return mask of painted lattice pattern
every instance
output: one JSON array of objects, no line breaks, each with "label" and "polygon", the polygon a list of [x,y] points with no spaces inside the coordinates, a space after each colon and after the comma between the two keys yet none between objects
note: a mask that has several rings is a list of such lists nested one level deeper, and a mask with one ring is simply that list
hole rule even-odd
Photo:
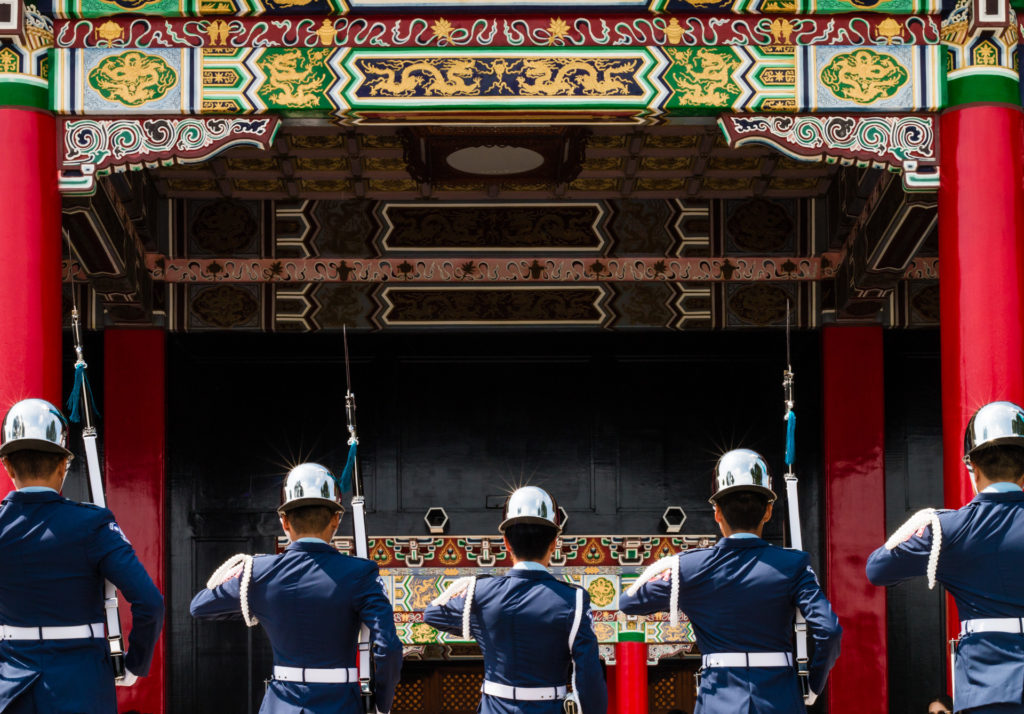
[{"label": "painted lattice pattern", "polygon": [[468,672],[454,673],[443,673],[441,681],[441,706],[444,711],[475,711],[480,699],[480,690],[483,679],[483,673]]},{"label": "painted lattice pattern", "polygon": [[649,687],[652,707],[655,710],[669,710],[678,707],[675,677],[670,675],[655,680]]},{"label": "painted lattice pattern", "polygon": [[423,680],[418,678],[410,680],[403,680],[397,685],[392,709],[397,712],[418,712],[422,710],[424,702]]}]

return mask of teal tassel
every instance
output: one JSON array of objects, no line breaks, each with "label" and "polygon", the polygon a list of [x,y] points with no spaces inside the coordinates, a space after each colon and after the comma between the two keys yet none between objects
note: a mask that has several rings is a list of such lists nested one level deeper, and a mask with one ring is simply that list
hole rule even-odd
[{"label": "teal tassel", "polygon": [[[69,411],[69,421],[73,423],[80,423],[82,419],[82,389],[86,390],[90,404],[95,405],[95,401],[87,375],[86,366],[83,362],[75,364],[75,373],[72,390],[66,405]],[[93,413],[98,416],[98,412],[93,405]]]},{"label": "teal tassel", "polygon": [[348,453],[346,462],[340,478],[337,480],[339,490],[343,493],[349,491],[352,485],[352,479],[355,466],[358,442],[352,442],[350,446]]},{"label": "teal tassel", "polygon": [[77,363],[75,367],[72,390],[66,405],[69,410],[69,420],[73,423],[80,423],[81,419],[81,394],[83,383],[86,378],[85,372],[86,366],[82,363]]},{"label": "teal tassel", "polygon": [[785,462],[787,466],[793,466],[795,455],[795,435],[796,417],[795,412],[789,411],[786,416],[787,426],[785,454]]}]

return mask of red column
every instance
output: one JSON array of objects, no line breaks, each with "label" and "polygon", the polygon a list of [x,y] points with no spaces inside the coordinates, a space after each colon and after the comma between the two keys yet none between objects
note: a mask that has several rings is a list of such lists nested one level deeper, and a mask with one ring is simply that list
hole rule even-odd
[{"label": "red column", "polygon": [[[59,406],[61,399],[61,205],[57,185],[56,156],[56,126],[54,117],[41,111],[13,108],[0,108],[0,144],[3,148],[5,170],[0,171],[0,200],[3,206],[3,235],[0,241],[0,419],[13,403],[28,397],[43,398]],[[0,498],[13,488],[8,477],[0,468]]]},{"label": "red column", "polygon": [[617,677],[615,665],[606,665],[605,670],[606,683],[608,695],[608,703],[607,714],[619,714],[616,707],[617,695]]},{"label": "red column", "polygon": [[[1024,199],[1021,186],[1024,179],[1024,122],[1021,108],[1004,105],[971,105],[947,110],[940,118],[941,175],[938,206],[939,221],[942,401],[943,407],[943,459],[945,506],[958,509],[974,496],[969,476],[962,463],[964,430],[972,413],[985,403],[1002,399],[1024,405]],[[960,630],[953,600],[947,599],[947,619],[950,638]]]},{"label": "red column", "polygon": [[844,629],[841,655],[830,677],[830,714],[857,714],[863,709],[865,693],[870,692],[871,700],[884,711],[888,699],[886,609],[885,589],[872,587],[865,577],[866,556],[885,541],[883,352],[881,326],[829,327],[823,329],[823,373],[826,530],[826,563],[827,593]]},{"label": "red column", "polygon": [[[166,593],[164,537],[165,484],[165,337],[163,330],[109,330],[104,333],[104,394],[103,431],[107,503],[160,591]],[[162,714],[165,709],[164,639],[160,638],[149,675],[132,687],[118,689],[119,711],[134,709],[144,714]],[[122,606],[122,625],[126,636],[130,625],[129,610]]]},{"label": "red column", "polygon": [[648,714],[647,655],[647,646],[642,632],[624,632],[619,634],[619,640],[616,645],[615,686],[614,684],[615,700],[612,705],[616,714]]}]

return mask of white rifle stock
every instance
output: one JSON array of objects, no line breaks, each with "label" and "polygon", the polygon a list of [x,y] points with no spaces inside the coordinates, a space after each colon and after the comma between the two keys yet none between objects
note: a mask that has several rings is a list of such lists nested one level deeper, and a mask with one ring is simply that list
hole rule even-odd
[{"label": "white rifle stock", "polygon": [[[86,457],[91,503],[106,508],[102,476],[98,455],[97,442],[98,434],[92,419],[91,393],[86,380],[85,372],[87,365],[84,360],[77,306],[72,307],[72,327],[76,357],[75,369],[78,395],[81,401],[82,433]],[[110,650],[115,680],[123,680],[125,676],[125,668],[123,640],[120,625],[118,600],[115,586],[109,581],[104,581],[104,604],[107,639]],[[72,413],[76,412],[73,406]]]},{"label": "white rifle stock", "polygon": [[[784,460],[787,468],[784,478],[786,486],[790,548],[803,551],[798,496],[798,480],[794,472],[793,465],[795,458],[795,432],[796,416],[794,410],[795,402],[793,398],[794,376],[792,369],[790,355],[790,310],[787,302],[786,331],[786,340],[787,362],[783,375],[783,384],[785,401],[786,443]],[[797,671],[800,680],[805,703],[810,704],[816,699],[816,695],[809,690],[809,661],[806,619],[798,607],[794,623]]]},{"label": "white rifle stock", "polygon": [[[351,386],[347,337],[347,327],[343,326],[343,333],[346,379],[345,406],[350,454],[346,466],[350,461],[353,494],[351,501],[355,552],[357,557],[368,559],[368,545],[365,521],[365,500],[362,481],[355,450],[359,444],[356,428],[356,401]],[[365,623],[359,627],[357,661],[360,690],[365,710],[370,713],[376,710],[373,704],[373,691],[369,629]]]}]

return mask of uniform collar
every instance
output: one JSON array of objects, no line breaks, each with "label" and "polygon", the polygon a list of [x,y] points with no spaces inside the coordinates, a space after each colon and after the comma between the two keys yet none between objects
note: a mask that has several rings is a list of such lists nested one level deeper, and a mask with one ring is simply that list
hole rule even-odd
[{"label": "uniform collar", "polygon": [[539,562],[531,561],[520,561],[513,566],[513,570],[526,570],[540,572],[547,572],[547,568]]},{"label": "uniform collar", "polygon": [[286,551],[313,552],[337,552],[333,546],[319,539],[311,540],[302,539],[291,543],[287,546]]},{"label": "uniform collar", "polygon": [[715,547],[721,548],[742,549],[760,547],[767,545],[767,542],[761,538],[756,537],[740,537],[742,538],[731,537],[723,538],[717,541]]},{"label": "uniform collar", "polygon": [[49,488],[41,491],[11,491],[3,500],[4,502],[21,503],[40,503],[61,501],[64,498],[58,493]]},{"label": "uniform collar", "polygon": [[755,534],[747,532],[738,532],[730,535],[728,538],[739,539],[755,539],[760,537]]},{"label": "uniform collar", "polygon": [[983,490],[982,493],[1006,493],[1021,492],[1022,488],[1015,483],[1011,482],[995,482]]},{"label": "uniform collar", "polygon": [[1020,491],[1003,492],[987,492],[983,491],[975,496],[972,502],[997,502],[1001,503],[1014,502],[1024,502],[1024,492]]},{"label": "uniform collar", "polygon": [[532,580],[554,579],[554,576],[546,570],[520,569],[513,568],[508,571],[507,576],[510,577]]},{"label": "uniform collar", "polygon": [[23,493],[36,493],[47,492],[58,493],[58,491],[49,487],[39,486],[27,486],[29,487],[24,487],[18,490]]}]

